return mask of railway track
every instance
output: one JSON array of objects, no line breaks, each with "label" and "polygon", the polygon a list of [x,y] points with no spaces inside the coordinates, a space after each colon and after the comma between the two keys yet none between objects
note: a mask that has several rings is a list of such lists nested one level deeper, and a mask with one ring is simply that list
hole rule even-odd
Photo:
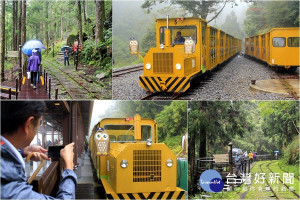
[{"label": "railway track", "polygon": [[[277,198],[275,199],[286,199],[290,198],[295,199],[299,199],[299,196],[296,192],[292,190],[290,190],[289,186],[284,183],[283,182],[279,177],[279,181],[281,182],[276,183],[269,183],[268,179],[266,176],[265,180],[267,184],[270,189],[270,191],[275,195],[273,196]],[[269,166],[273,163],[271,162],[265,162],[259,165],[259,166],[262,173],[273,173]],[[283,186],[287,189],[284,191],[283,192],[281,187],[280,191],[276,191],[275,188],[276,188],[280,189],[278,188]],[[275,182],[275,180],[273,181]]]},{"label": "railway track", "polygon": [[43,62],[45,67],[49,70],[59,83],[65,90],[71,99],[99,99],[101,98],[92,91],[89,87],[89,85],[84,85],[83,82],[78,81],[75,77],[72,76],[68,73],[61,69],[59,65],[52,62],[48,60],[44,60]]},{"label": "railway track", "polygon": [[290,96],[296,100],[300,99],[299,98],[299,96],[298,96],[296,91],[295,90],[292,85],[291,85],[286,81],[289,79],[299,79],[299,74],[293,73],[295,74],[284,74],[278,73],[277,72],[276,77],[270,77],[273,79],[279,79],[285,87],[289,92]]},{"label": "railway track", "polygon": [[136,64],[138,65],[133,65],[125,68],[119,69],[114,70],[112,74],[113,77],[117,77],[127,74],[134,72],[143,70],[143,64]]},{"label": "railway track", "polygon": [[184,98],[180,98],[184,96],[184,93],[177,93],[171,94],[171,93],[169,94],[153,93],[151,94],[150,94],[146,96],[141,98],[141,100],[192,100],[190,99]]}]

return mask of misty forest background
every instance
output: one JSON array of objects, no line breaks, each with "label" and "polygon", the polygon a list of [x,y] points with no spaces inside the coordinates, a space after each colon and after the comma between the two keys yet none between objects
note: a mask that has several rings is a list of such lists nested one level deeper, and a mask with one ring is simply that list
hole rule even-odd
[{"label": "misty forest background", "polygon": [[168,15],[175,18],[182,17],[201,17],[207,20],[211,26],[218,28],[240,39],[258,34],[264,33],[275,27],[299,27],[299,1],[242,1],[223,1],[219,2],[213,1],[200,1],[196,0],[192,1],[167,0],[155,1],[145,1],[113,1],[113,56],[113,67],[116,68],[135,64],[142,63],[142,59],[136,56],[130,55],[128,46],[129,38],[133,37],[139,41],[140,47],[140,52],[146,53],[150,47],[154,47],[156,38],[155,31],[155,18],[164,18]]}]

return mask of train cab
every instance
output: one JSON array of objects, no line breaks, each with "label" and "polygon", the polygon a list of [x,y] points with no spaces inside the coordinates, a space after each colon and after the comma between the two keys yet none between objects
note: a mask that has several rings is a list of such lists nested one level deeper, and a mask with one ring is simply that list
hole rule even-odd
[{"label": "train cab", "polygon": [[[157,123],[151,119],[142,119],[140,115],[135,115],[134,117],[128,118],[105,118],[98,123],[90,137],[90,147],[92,160],[98,176],[102,183],[108,199],[140,199],[165,198],[170,197],[178,199],[184,198],[185,194],[184,190],[176,187],[176,182],[177,162],[176,157],[166,145],[158,142]],[[101,139],[105,135],[106,140]],[[107,141],[104,143],[99,143],[103,141]]]}]

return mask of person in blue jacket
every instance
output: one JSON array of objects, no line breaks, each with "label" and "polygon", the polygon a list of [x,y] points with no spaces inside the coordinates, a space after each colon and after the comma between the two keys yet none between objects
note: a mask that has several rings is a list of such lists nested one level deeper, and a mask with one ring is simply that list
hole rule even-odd
[{"label": "person in blue jacket", "polygon": [[75,199],[75,195],[77,184],[77,177],[73,170],[74,166],[73,162],[74,152],[73,154],[74,143],[68,144],[60,152],[61,157],[64,161],[64,169],[62,175],[62,177],[56,197],[53,197],[38,193],[34,191],[32,186],[27,183],[27,178],[25,175],[25,164],[22,157],[26,156],[30,153],[33,152],[32,160],[38,161],[43,158],[48,159],[47,155],[45,154],[46,150],[39,146],[29,146],[39,128],[43,113],[45,112],[46,106],[43,101],[1,101],[1,143],[0,141],[1,148],[1,199]]}]

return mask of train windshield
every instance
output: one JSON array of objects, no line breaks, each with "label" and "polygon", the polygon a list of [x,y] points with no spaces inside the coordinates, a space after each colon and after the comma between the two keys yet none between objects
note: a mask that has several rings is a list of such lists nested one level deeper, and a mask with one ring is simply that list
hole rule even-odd
[{"label": "train windshield", "polygon": [[108,134],[109,134],[110,140],[110,142],[114,143],[119,142],[135,142],[134,131],[134,125],[104,125],[103,127],[105,132]]},{"label": "train windshield", "polygon": [[[105,132],[108,134],[109,134],[110,140],[110,142],[114,143],[125,142],[136,142],[135,135],[135,129],[134,125],[104,125],[103,127]],[[147,141],[147,139],[151,139],[152,141],[152,132],[153,134],[152,126],[148,125],[141,125],[141,141]]]},{"label": "train windshield", "polygon": [[[175,45],[183,45],[186,38],[192,38],[196,45],[197,41],[197,30],[196,26],[169,26],[169,27],[171,34],[171,43]],[[160,27],[160,44],[165,44],[165,33],[166,27]]]}]

